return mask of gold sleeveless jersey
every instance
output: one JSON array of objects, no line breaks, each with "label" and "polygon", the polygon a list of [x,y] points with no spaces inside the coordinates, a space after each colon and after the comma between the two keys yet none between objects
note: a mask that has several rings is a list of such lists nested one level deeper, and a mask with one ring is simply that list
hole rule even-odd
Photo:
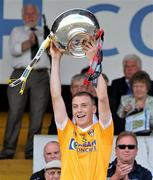
[{"label": "gold sleeveless jersey", "polygon": [[58,129],[58,137],[60,145],[62,160],[62,167],[61,180],[106,180],[107,175],[107,171],[110,159],[113,140],[113,121],[111,121],[111,123],[107,128],[103,129],[99,122],[93,125],[88,131],[84,132],[83,132],[72,123],[69,119],[66,126],[63,130]]}]

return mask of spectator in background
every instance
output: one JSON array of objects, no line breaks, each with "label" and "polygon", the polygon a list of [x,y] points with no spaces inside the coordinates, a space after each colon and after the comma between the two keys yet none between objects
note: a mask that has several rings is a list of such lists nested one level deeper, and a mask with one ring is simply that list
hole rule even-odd
[{"label": "spectator in background", "polygon": [[[151,81],[149,75],[144,71],[138,71],[138,72],[134,74],[130,80],[131,87],[132,91],[132,94],[130,95],[125,95],[121,96],[121,101],[118,110],[118,114],[120,118],[125,118],[131,114],[133,113],[135,114],[139,112],[143,111],[143,113],[148,113],[148,116],[145,115],[144,118],[148,118],[149,124],[149,130],[150,128],[153,132],[153,97],[148,95],[149,90],[151,85]],[[148,133],[148,131],[145,132]]]},{"label": "spectator in background", "polygon": [[[142,62],[139,56],[138,56],[134,54],[127,54],[123,59],[123,63],[122,61],[124,75],[123,77],[116,79],[113,80],[110,89],[110,95],[116,99],[117,103],[117,108],[118,108],[120,101],[121,96],[124,95],[130,94],[132,93],[130,84],[130,80],[133,75],[137,72],[141,70],[142,70]],[[151,81],[151,87],[148,94],[153,95],[153,81]]]},{"label": "spectator in background", "polygon": [[130,94],[132,93],[130,85],[130,80],[133,75],[134,74],[142,69],[142,63],[140,57],[134,54],[128,54],[130,55],[126,55],[123,59],[123,64],[122,62],[123,68],[124,76],[120,78],[113,80],[110,89],[110,95],[116,99],[117,103],[117,109],[119,105],[121,96],[124,95]]},{"label": "spectator in background", "polygon": [[[23,95],[20,95],[19,93],[21,86],[19,85],[15,87],[9,87],[7,92],[8,96],[9,107],[7,123],[4,138],[3,148],[0,154],[0,159],[13,158],[16,150],[17,142],[20,130],[22,117],[24,112],[24,109],[29,96],[30,102],[30,113],[29,128],[27,140],[25,148],[25,158],[30,160],[33,156],[33,138],[35,134],[39,134],[41,132],[42,120],[48,104],[49,96],[49,76],[48,71],[50,68],[50,60],[46,52],[42,56],[40,61],[36,64],[29,77],[27,81],[26,87]],[[28,65],[33,58],[42,42],[44,37],[43,29],[37,25],[39,14],[38,10],[36,6],[32,4],[28,4],[23,7],[22,11],[22,15],[24,24],[24,26],[19,27],[15,27],[11,33],[10,40],[10,49],[12,57],[11,62],[13,69],[14,69],[11,76],[11,79],[18,79],[22,74],[24,70]]]},{"label": "spectator in background", "polygon": [[47,163],[45,167],[45,180],[60,180],[61,170],[61,161],[59,160],[54,160],[52,161]]},{"label": "spectator in background", "polygon": [[[116,101],[115,104],[117,106],[113,108],[117,111],[118,107],[120,103],[121,96],[124,95],[133,93],[131,91],[130,83],[129,83],[132,76],[132,75],[138,71],[140,71],[142,67],[142,65],[140,57],[134,54],[127,54],[123,59],[123,63],[122,61],[124,75],[123,77],[113,80],[111,85],[110,88],[109,95]],[[116,128],[116,134],[118,134],[123,131],[125,130],[125,121],[121,121],[117,114],[117,120],[115,126],[116,124],[115,130]]]},{"label": "spectator in background", "polygon": [[86,78],[85,74],[78,74],[74,75],[71,79],[71,84],[70,89],[72,97],[78,92],[84,91],[88,91],[88,85],[84,85],[83,81],[84,83],[84,80],[85,76]]},{"label": "spectator in background", "polygon": [[152,175],[150,171],[138,164],[137,163],[135,159],[136,156],[138,152],[138,144],[136,136],[132,132],[128,132],[126,131],[119,134],[116,140],[116,145],[115,149],[116,155],[116,159],[112,162],[110,164],[108,170],[108,174],[107,176],[109,180],[128,180],[132,179],[139,180],[152,180]]},{"label": "spectator in background", "polygon": [[[51,161],[55,160],[59,160],[61,159],[60,150],[59,143],[56,141],[51,141],[47,143],[44,147],[44,153],[43,151],[45,163],[49,163]],[[45,169],[43,169],[39,171],[34,173],[31,177],[30,180],[35,180],[39,179],[41,180],[45,180]]]}]

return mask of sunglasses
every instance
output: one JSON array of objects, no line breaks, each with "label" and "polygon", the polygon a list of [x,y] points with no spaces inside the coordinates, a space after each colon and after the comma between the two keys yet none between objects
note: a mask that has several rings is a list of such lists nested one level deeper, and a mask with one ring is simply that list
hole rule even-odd
[{"label": "sunglasses", "polygon": [[121,144],[116,146],[119,147],[117,148],[124,150],[122,149],[126,149],[126,147],[130,150],[132,150],[136,148],[136,145],[128,144],[129,145]]}]

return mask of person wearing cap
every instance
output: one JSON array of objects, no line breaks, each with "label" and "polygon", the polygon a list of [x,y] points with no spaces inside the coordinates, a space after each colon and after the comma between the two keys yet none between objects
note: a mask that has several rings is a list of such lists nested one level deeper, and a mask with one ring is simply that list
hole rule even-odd
[{"label": "person wearing cap", "polygon": [[[43,151],[45,163],[47,163],[54,160],[60,160],[61,158],[59,143],[56,141],[49,141],[44,147],[44,153]],[[44,168],[42,169],[41,170],[36,172],[33,174],[32,175],[30,178],[30,180],[45,180],[45,170]]]},{"label": "person wearing cap", "polygon": [[45,167],[45,180],[60,180],[61,168],[61,161],[59,160],[53,160],[49,162],[48,162]]}]

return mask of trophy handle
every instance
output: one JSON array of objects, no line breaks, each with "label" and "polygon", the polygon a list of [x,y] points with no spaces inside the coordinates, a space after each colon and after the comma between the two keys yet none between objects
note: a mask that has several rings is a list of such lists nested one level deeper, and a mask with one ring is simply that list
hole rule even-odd
[{"label": "trophy handle", "polygon": [[47,37],[42,43],[38,51],[35,56],[24,71],[21,76],[21,77],[14,81],[9,83],[10,88],[11,87],[14,87],[22,83],[22,85],[19,93],[22,95],[24,90],[27,79],[35,64],[39,61],[41,56],[45,50],[49,45],[50,43],[54,38],[54,34],[51,32]]}]

